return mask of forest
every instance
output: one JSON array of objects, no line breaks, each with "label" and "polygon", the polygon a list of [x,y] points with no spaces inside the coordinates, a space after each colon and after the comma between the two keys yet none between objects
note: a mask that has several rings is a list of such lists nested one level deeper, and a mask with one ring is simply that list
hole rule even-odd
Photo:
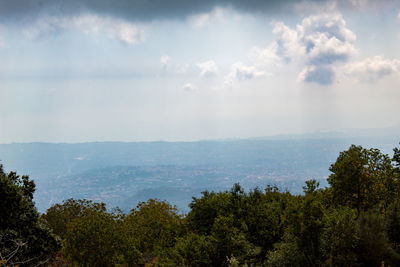
[{"label": "forest", "polygon": [[0,166],[0,266],[190,266],[400,266],[400,148],[394,148],[392,157],[373,148],[369,149],[353,145],[338,155],[336,160],[329,168],[328,186],[321,189],[317,180],[307,180],[303,187],[303,194],[296,195],[272,185],[247,191],[239,184],[234,184],[230,190],[220,192],[204,191],[200,197],[193,197],[188,214],[180,214],[175,207],[163,200],[151,199],[140,203],[127,214],[117,208],[107,208],[105,204],[83,199],[69,199],[53,205],[42,215],[37,210],[34,202],[35,182],[27,176],[20,176],[15,172],[6,173]]}]

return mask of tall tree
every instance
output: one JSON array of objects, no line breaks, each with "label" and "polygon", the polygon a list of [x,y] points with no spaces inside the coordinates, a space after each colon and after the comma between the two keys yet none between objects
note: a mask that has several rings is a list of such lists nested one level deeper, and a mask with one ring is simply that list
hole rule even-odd
[{"label": "tall tree", "polygon": [[333,173],[329,176],[328,181],[332,189],[333,202],[340,205],[346,205],[357,209],[358,212],[369,209],[374,205],[380,203],[387,205],[392,201],[395,193],[394,183],[393,168],[391,160],[387,155],[383,154],[377,149],[365,149],[360,146],[352,145],[348,150],[341,152],[335,163],[331,165],[330,170]]},{"label": "tall tree", "polygon": [[41,220],[33,202],[33,194],[35,190],[35,183],[26,176],[19,177],[15,172],[5,173],[1,164],[0,166],[0,195],[1,199],[0,204],[0,259],[8,265],[17,265],[32,266],[50,261],[58,250],[60,245],[56,238]]}]

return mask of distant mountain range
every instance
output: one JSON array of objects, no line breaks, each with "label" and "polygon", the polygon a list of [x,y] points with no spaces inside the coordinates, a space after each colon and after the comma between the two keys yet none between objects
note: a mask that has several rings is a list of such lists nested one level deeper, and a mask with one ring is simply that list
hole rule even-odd
[{"label": "distant mountain range", "polygon": [[305,179],[317,178],[325,187],[330,165],[335,161],[339,153],[354,144],[378,148],[392,156],[392,150],[400,142],[400,127],[388,129],[358,130],[348,130],[341,132],[322,132],[303,135],[292,135],[235,140],[204,141],[194,142],[100,142],[71,144],[59,143],[24,143],[0,144],[0,159],[6,171],[14,170],[21,174],[29,174],[37,184],[35,199],[39,211],[43,212],[52,205],[70,197],[83,198],[106,202],[110,208],[118,206],[127,211],[135,207],[139,201],[145,201],[149,198],[156,198],[166,200],[178,207],[181,212],[186,212],[193,195],[198,197],[203,190],[222,190],[230,188],[237,181],[247,189],[258,187],[265,188],[268,184],[277,186],[295,193],[301,193]]},{"label": "distant mountain range", "polygon": [[353,128],[346,128],[338,130],[324,130],[318,131],[302,134],[286,134],[270,136],[259,137],[251,138],[253,140],[276,140],[299,139],[321,139],[330,138],[353,139],[355,140],[361,138],[363,139],[368,138],[375,140],[379,138],[395,138],[400,136],[400,124],[389,127],[381,128],[367,128],[363,129]]}]

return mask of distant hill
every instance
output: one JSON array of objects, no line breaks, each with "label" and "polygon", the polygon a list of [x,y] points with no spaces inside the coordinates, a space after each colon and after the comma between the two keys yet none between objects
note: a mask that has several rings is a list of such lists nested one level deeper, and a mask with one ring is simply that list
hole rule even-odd
[{"label": "distant hill", "polygon": [[359,140],[363,142],[369,139],[374,142],[378,140],[386,140],[400,137],[400,124],[389,127],[383,128],[358,129],[356,128],[347,128],[333,131],[327,130],[323,131],[319,131],[301,134],[286,134],[270,136],[256,137],[250,139],[252,140],[286,140],[293,139],[297,140],[302,139],[346,139]]}]

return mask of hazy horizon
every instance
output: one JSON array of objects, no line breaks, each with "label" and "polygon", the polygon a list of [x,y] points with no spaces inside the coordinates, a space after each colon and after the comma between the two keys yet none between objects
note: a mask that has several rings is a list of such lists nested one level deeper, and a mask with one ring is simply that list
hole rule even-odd
[{"label": "hazy horizon", "polygon": [[[392,137],[396,137],[400,132],[400,124],[398,125],[394,125],[390,127],[380,128],[366,128],[354,129],[350,128],[331,130],[319,130],[311,132],[295,133],[284,133],[261,136],[235,137],[201,139],[185,140],[165,140],[161,139],[147,140],[86,140],[68,142],[60,140],[48,141],[44,140],[38,141],[28,141],[0,143],[0,145],[15,144],[43,143],[46,144],[73,144],[96,143],[155,143],[159,142],[172,143],[184,143],[229,141],[252,140],[280,140],[284,140],[288,138],[300,139],[304,138],[308,139],[321,138],[340,138],[338,139],[347,138],[369,138]],[[385,132],[386,130],[390,130],[389,132]],[[376,130],[379,132],[374,132]]]}]

